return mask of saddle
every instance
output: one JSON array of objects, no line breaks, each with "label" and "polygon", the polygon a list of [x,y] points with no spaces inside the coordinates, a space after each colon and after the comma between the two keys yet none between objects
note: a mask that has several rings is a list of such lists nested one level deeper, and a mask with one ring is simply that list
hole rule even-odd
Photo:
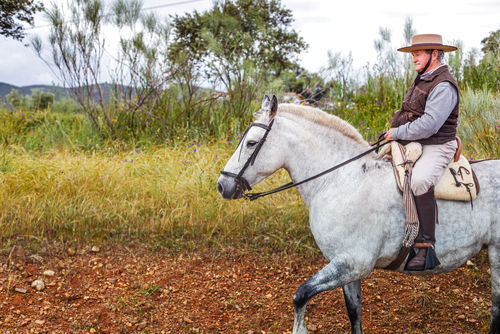
[{"label": "saddle", "polygon": [[[457,150],[453,159],[448,165],[439,181],[435,187],[435,198],[446,199],[444,200],[472,201],[477,197],[480,187],[474,172],[473,171],[468,160],[461,154],[462,145],[460,140],[457,136]],[[383,147],[379,154],[392,162],[398,186],[402,192],[404,187],[405,165],[404,160],[412,165],[416,162],[422,153],[422,147],[420,143],[416,142],[412,142],[404,147],[396,142],[391,142],[391,146],[387,145]]]}]

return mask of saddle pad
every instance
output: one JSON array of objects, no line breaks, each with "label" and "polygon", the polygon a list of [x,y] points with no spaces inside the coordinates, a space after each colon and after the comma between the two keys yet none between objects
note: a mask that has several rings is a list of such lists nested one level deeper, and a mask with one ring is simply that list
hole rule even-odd
[{"label": "saddle pad", "polygon": [[[435,198],[450,200],[469,201],[476,198],[478,189],[473,177],[473,173],[470,165],[467,159],[461,154],[459,159],[456,163],[452,160],[444,171],[442,176],[435,187]],[[402,165],[403,161],[402,153],[405,153],[408,161],[416,162],[422,153],[421,143],[413,142],[405,146],[406,152],[401,152],[396,142],[391,142],[392,161],[398,185],[401,191],[403,190],[404,177],[405,171],[404,165]],[[456,173],[454,178],[452,170]]]}]

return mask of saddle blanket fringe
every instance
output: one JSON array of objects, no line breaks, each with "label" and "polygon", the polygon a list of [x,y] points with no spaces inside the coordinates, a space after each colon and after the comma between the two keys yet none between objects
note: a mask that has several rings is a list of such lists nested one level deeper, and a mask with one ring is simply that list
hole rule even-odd
[{"label": "saddle blanket fringe", "polygon": [[419,223],[418,214],[416,209],[416,205],[414,199],[411,189],[411,182],[412,166],[414,162],[407,159],[405,147],[399,143],[397,143],[403,159],[403,165],[405,168],[405,172],[403,192],[403,196],[406,219],[405,236],[404,235],[403,246],[410,248],[414,243],[419,231]]}]

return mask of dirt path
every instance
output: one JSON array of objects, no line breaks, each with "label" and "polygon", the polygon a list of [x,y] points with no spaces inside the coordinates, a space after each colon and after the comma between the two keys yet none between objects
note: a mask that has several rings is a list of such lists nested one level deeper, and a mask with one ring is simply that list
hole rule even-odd
[{"label": "dirt path", "polygon": [[[327,263],[322,258],[295,260],[291,257],[268,255],[264,258],[236,249],[227,249],[221,256],[208,252],[192,254],[172,254],[164,250],[156,251],[146,248],[121,248],[93,250],[89,246],[73,255],[71,248],[50,252],[41,257],[28,254],[19,247],[9,252],[0,253],[0,332],[5,333],[138,333],[291,333],[293,321],[292,296],[298,286]],[[446,275],[418,278],[378,270],[362,283],[364,332],[371,333],[487,333],[491,305],[488,268],[485,259],[487,253],[481,252],[472,262]],[[350,333],[350,328],[340,288],[317,296],[308,306],[307,323],[312,333]],[[45,288],[39,291],[31,286],[36,279],[43,279]]]}]

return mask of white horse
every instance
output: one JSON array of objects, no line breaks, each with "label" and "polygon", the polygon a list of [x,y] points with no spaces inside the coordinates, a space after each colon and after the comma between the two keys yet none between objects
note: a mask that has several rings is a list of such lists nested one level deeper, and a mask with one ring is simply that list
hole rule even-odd
[{"label": "white horse", "polygon": [[[397,257],[404,237],[405,219],[402,196],[397,186],[391,164],[373,152],[329,174],[298,186],[298,190],[309,210],[309,223],[317,245],[330,263],[300,286],[293,297],[295,310],[293,334],[307,333],[304,318],[307,303],[316,294],[342,286],[351,323],[352,333],[362,333],[361,320],[361,279],[368,277],[374,268],[385,268]],[[271,100],[266,96],[263,101],[261,110],[256,115],[259,126],[251,127],[235,152],[225,167],[225,171],[218,181],[218,190],[225,199],[242,198],[246,180],[252,187],[281,168],[286,169],[294,183],[303,180],[369,149],[369,145],[354,127],[337,117],[311,107],[278,103],[275,97]],[[484,161],[473,166],[481,185],[481,191],[474,202],[474,211],[468,202],[438,200],[439,212],[439,222],[436,226],[436,239],[435,250],[441,264],[432,270],[404,272],[402,263],[396,271],[414,275],[430,275],[448,272],[460,266],[486,246],[488,250],[492,285],[492,305],[490,334],[500,332],[500,161]],[[235,177],[245,165],[242,181],[235,182]],[[266,132],[267,139],[263,145],[259,143]],[[246,163],[253,155],[254,164]],[[273,119],[272,129],[266,130]],[[260,152],[255,156],[256,147]]]}]

